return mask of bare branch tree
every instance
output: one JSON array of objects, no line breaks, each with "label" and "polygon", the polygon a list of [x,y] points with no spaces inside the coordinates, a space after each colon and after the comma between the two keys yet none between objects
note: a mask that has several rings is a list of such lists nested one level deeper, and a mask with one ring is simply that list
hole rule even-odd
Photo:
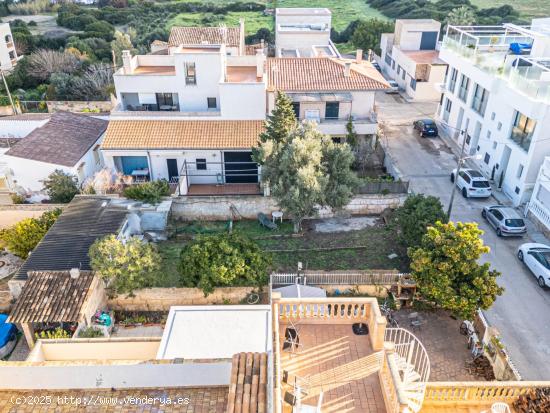
[{"label": "bare branch tree", "polygon": [[44,49],[40,49],[37,51],[32,53],[29,57],[29,62],[27,72],[29,75],[37,79],[46,80],[54,73],[64,73],[71,74],[78,70],[81,64],[80,60],[73,54],[65,51],[62,52],[53,50]]}]

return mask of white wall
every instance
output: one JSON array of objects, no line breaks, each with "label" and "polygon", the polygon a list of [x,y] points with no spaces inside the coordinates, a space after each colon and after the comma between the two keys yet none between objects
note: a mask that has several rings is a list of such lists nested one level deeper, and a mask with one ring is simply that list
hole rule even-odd
[{"label": "white wall", "polygon": [[82,179],[78,179],[81,185],[85,180],[96,172],[102,169],[103,163],[100,152],[100,164],[96,163],[93,154],[93,149],[102,142],[103,135],[74,166],[70,167],[22,158],[2,154],[1,159],[6,165],[15,186],[20,187],[29,192],[40,191],[43,189],[43,180],[56,170],[61,170],[67,173],[79,177],[78,168],[80,165],[84,164]]},{"label": "white wall", "polygon": [[[279,55],[281,49],[310,49],[315,45],[328,45],[330,41],[331,21],[331,14],[329,10],[320,8],[314,8],[310,9],[304,8],[298,8],[294,9],[276,9],[275,21],[276,35],[276,54]],[[287,28],[281,28],[281,26],[310,26],[308,25],[321,26],[325,28],[322,30],[294,30]]]},{"label": "white wall", "polygon": [[0,23],[0,68],[5,69],[3,70],[8,70],[12,69],[13,65],[9,56],[9,52],[13,52],[17,59],[17,54],[14,46],[8,48],[7,44],[5,39],[7,35],[11,36],[13,44],[13,37],[10,28],[9,23]]},{"label": "white wall", "polygon": [[220,360],[216,362],[200,363],[186,362],[182,364],[162,364],[139,362],[135,364],[45,365],[26,365],[6,363],[2,366],[2,374],[0,374],[0,389],[35,389],[39,390],[50,389],[89,389],[132,388],[226,386],[230,384],[231,361]]},{"label": "white wall", "polygon": [[48,119],[34,120],[30,119],[20,120],[4,119],[0,118],[0,135],[19,138],[23,138],[37,128],[42,126],[48,122]]},{"label": "white wall", "polygon": [[265,119],[266,109],[266,84],[262,82],[260,83],[219,83],[219,90],[220,97],[218,104],[221,110],[221,118],[225,119],[246,120],[261,120]]},{"label": "white wall", "polygon": [[435,20],[413,19],[398,19],[396,22],[396,27],[395,31],[396,37],[396,45],[400,47],[403,50],[419,50],[423,31],[424,32],[439,32],[441,24]]}]

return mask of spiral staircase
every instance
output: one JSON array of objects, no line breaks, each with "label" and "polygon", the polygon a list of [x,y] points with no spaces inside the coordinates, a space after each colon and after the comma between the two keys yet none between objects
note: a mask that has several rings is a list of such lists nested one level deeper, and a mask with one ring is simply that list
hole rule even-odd
[{"label": "spiral staircase", "polygon": [[422,344],[414,334],[407,330],[402,328],[387,328],[385,332],[385,342],[390,345],[386,352],[388,365],[391,372],[398,397],[400,406],[405,406],[400,413],[418,413],[422,406],[426,389],[426,382],[428,381],[430,373],[430,364],[427,352]]}]

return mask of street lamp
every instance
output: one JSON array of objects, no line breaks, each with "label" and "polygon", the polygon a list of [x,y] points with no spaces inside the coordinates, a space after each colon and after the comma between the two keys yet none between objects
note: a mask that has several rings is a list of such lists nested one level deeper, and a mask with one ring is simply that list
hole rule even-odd
[{"label": "street lamp", "polygon": [[[466,138],[464,137],[460,156],[458,158],[455,179],[454,177],[453,188],[451,194],[451,196],[448,207],[447,214],[448,219],[450,219],[455,194],[457,185],[457,181],[460,171],[461,167],[465,160],[470,159],[477,159],[477,160],[481,159],[481,155],[478,154],[470,156],[463,156],[464,149]],[[459,133],[464,134],[464,130]]]}]

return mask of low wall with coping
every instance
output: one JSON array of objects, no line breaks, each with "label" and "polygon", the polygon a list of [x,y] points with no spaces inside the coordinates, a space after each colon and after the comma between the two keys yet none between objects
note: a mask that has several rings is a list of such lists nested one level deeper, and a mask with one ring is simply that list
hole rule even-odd
[{"label": "low wall with coping", "polygon": [[49,204],[37,203],[35,204],[0,204],[0,211],[43,211],[52,210],[58,208],[63,209],[69,204]]},{"label": "low wall with coping", "polygon": [[171,306],[190,305],[233,304],[238,304],[249,295],[252,291],[257,290],[257,287],[222,287],[216,289],[206,297],[201,289],[195,288],[150,288],[134,291],[134,296],[119,295],[108,300],[107,304],[110,309],[128,311],[169,311]]},{"label": "low wall with coping", "polygon": [[[203,197],[181,196],[174,199],[171,211],[173,217],[182,220],[224,220],[232,216],[230,208],[233,206],[244,218],[255,219],[260,212],[269,216],[272,211],[280,210],[274,197],[254,196],[215,196]],[[344,209],[347,213],[360,215],[379,214],[387,208],[396,208],[402,205],[408,194],[361,194],[355,196]],[[324,208],[319,211],[319,217],[326,218],[334,216],[330,208]]]},{"label": "low wall with coping", "polygon": [[112,101],[47,101],[48,112],[51,113],[61,111],[78,112],[82,112],[86,109],[93,110],[99,110],[99,112],[110,112],[113,107]]}]

